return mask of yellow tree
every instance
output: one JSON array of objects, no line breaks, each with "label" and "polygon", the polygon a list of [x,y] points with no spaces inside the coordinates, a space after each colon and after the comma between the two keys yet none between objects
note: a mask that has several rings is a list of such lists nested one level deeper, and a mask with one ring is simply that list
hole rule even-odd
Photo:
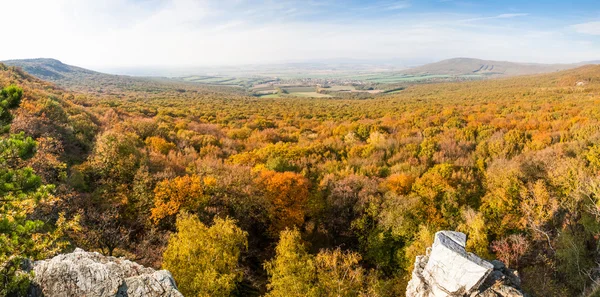
[{"label": "yellow tree", "polygon": [[291,230],[285,230],[281,232],[279,242],[276,248],[276,257],[263,265],[270,277],[270,281],[266,288],[269,290],[266,297],[303,297],[318,296],[318,289],[316,285],[316,273],[315,262],[312,256],[308,254],[306,246],[302,243],[300,232],[296,229]]},{"label": "yellow tree", "polygon": [[405,258],[406,262],[410,264],[404,266],[410,269],[414,264],[417,255],[423,255],[426,253],[426,249],[432,245],[434,241],[435,231],[432,230],[432,228],[426,225],[420,225],[418,231],[415,235],[413,242],[409,245],[404,248]]},{"label": "yellow tree", "polygon": [[350,252],[345,252],[339,249],[321,251],[316,257],[316,264],[319,292],[321,296],[351,297],[360,296],[365,280],[364,270],[359,264],[361,257],[358,253]]},{"label": "yellow tree", "polygon": [[467,247],[466,245],[467,250],[472,251],[481,257],[486,258],[491,258],[489,250],[488,227],[481,212],[476,211],[471,208],[466,208],[462,210],[462,215],[464,222],[458,226],[457,230],[463,232],[468,235]]},{"label": "yellow tree", "polygon": [[537,235],[543,235],[547,239],[550,246],[551,246],[551,242],[549,232],[544,230],[544,226],[552,219],[559,208],[559,204],[557,200],[548,189],[544,181],[542,180],[537,180],[536,182],[528,184],[528,189],[523,191],[522,196],[523,198],[520,204],[523,215],[521,218],[522,224],[534,230]]},{"label": "yellow tree", "polygon": [[297,229],[291,230],[287,229],[281,232],[280,240],[276,248],[276,257],[264,265],[271,279],[267,286],[268,290],[267,297],[299,296],[326,296],[349,297],[360,296],[365,282],[364,270],[359,264],[362,256],[353,252],[344,252],[340,249],[331,250],[322,250],[316,257],[308,253],[306,248]]},{"label": "yellow tree", "polygon": [[492,224],[496,228],[489,229],[489,233],[501,236],[515,230],[523,230],[524,225],[522,220],[523,216],[520,203],[523,199],[521,195],[526,192],[522,173],[514,162],[499,161],[490,165],[486,173],[486,193],[482,200],[482,205],[480,208],[487,223]]},{"label": "yellow tree", "polygon": [[183,295],[191,297],[211,297],[230,296],[231,292],[235,290],[237,284],[242,278],[243,274],[238,262],[242,249],[247,247],[247,233],[236,226],[236,222],[228,218],[224,219],[216,218],[212,227],[207,227],[195,216],[184,213],[177,218],[177,233],[173,234],[164,253],[163,268],[169,270],[177,282],[179,288]]},{"label": "yellow tree", "polygon": [[166,155],[167,154],[172,150],[176,148],[175,144],[164,139],[160,137],[152,136],[153,137],[148,137],[145,142],[148,147],[152,150],[159,153]]}]

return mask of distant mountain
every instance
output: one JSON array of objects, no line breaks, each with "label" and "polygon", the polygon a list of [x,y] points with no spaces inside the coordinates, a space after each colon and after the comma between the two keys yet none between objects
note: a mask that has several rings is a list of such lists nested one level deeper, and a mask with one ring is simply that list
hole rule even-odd
[{"label": "distant mountain", "polygon": [[578,64],[583,65],[600,65],[600,60],[595,60],[593,61],[586,61]]},{"label": "distant mountain", "polygon": [[39,58],[37,59],[31,59],[9,60],[0,62],[6,65],[19,67],[28,73],[38,78],[55,83],[59,86],[79,91],[102,91],[103,86],[115,86],[131,80],[129,77],[106,74],[78,67],[65,64],[58,60],[46,58]]},{"label": "distant mountain", "polygon": [[80,91],[106,95],[125,95],[130,91],[143,91],[153,93],[162,92],[192,90],[204,92],[240,92],[240,90],[233,90],[222,88],[211,88],[203,86],[201,87],[193,84],[162,77],[137,77],[122,75],[115,75],[103,73],[65,64],[58,60],[45,58],[32,59],[10,60],[0,62],[6,65],[19,67],[28,73],[40,79],[52,82],[62,87],[75,91]]},{"label": "distant mountain", "polygon": [[9,60],[1,62],[9,66],[16,66],[21,68],[30,74],[44,80],[56,81],[68,79],[74,77],[103,75],[104,74],[86,69],[65,64],[58,60],[46,58],[39,58],[37,59]]},{"label": "distant mountain", "polygon": [[579,63],[575,64],[547,64],[521,63],[485,60],[469,58],[454,58],[401,71],[403,73],[411,75],[421,75],[425,74],[440,75],[472,75],[495,76],[510,76],[546,73],[575,68],[587,64],[597,64],[592,62]]}]

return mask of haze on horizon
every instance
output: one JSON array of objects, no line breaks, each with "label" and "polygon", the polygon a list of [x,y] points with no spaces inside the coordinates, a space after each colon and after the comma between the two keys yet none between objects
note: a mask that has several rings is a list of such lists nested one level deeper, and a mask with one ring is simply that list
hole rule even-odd
[{"label": "haze on horizon", "polygon": [[132,67],[191,67],[351,59],[365,61],[398,61],[406,64],[431,62],[452,57],[469,57],[520,62],[569,63],[600,59],[600,9],[594,1],[528,1],[394,0],[352,1],[316,0],[255,1],[251,0],[55,0],[4,1],[4,23],[9,25],[12,43],[0,49],[0,60],[47,57],[58,59],[66,63],[98,70]]}]

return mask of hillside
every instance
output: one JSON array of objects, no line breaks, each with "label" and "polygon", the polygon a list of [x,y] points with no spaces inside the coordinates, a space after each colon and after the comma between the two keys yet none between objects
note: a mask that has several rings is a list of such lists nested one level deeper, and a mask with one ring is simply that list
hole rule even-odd
[{"label": "hillside", "polygon": [[41,79],[51,81],[69,80],[78,77],[88,77],[90,78],[102,76],[104,74],[78,67],[65,64],[58,60],[45,58],[40,58],[38,59],[33,59],[11,60],[3,61],[4,64],[10,66],[15,66],[20,67],[28,73]]},{"label": "hillside", "polygon": [[41,58],[39,59],[31,59],[9,60],[1,62],[6,65],[19,67],[28,73],[40,79],[48,81],[70,90],[91,93],[100,96],[126,97],[128,93],[132,91],[139,92],[145,92],[148,96],[152,96],[163,93],[173,93],[189,91],[208,93],[213,93],[226,94],[233,93],[238,94],[243,93],[241,89],[228,87],[206,86],[202,86],[195,84],[166,78],[154,77],[137,77],[122,75],[117,75],[107,74],[65,64],[58,60],[52,59]]},{"label": "hillside", "polygon": [[100,123],[94,114],[74,102],[78,101],[87,101],[86,96],[80,94],[76,100],[74,94],[63,89],[53,84],[39,79],[21,70],[6,66],[0,62],[0,86],[16,85],[24,90],[22,105],[28,108],[18,108],[13,114],[10,131],[15,133],[22,132],[36,139],[40,138],[51,139],[51,143],[39,151],[51,148],[52,153],[58,155],[60,160],[67,163],[81,162],[93,146],[93,139]]},{"label": "hillside", "polygon": [[[13,140],[31,136],[38,144],[34,155],[0,168],[32,174],[30,168],[43,179],[35,184],[54,184],[52,195],[43,200],[37,193],[22,194],[29,203],[14,202],[10,209],[21,209],[23,226],[33,218],[47,223],[47,228],[13,235],[1,228],[0,236],[16,236],[8,250],[0,250],[0,261],[14,254],[41,259],[79,247],[107,255],[125,256],[143,265],[170,270],[182,294],[188,296],[208,286],[187,276],[204,275],[219,290],[235,291],[239,296],[263,296],[269,290],[276,296],[287,296],[284,285],[307,284],[297,296],[308,296],[310,291],[335,292],[340,286],[354,293],[348,296],[403,296],[417,255],[424,255],[437,230],[456,230],[469,235],[466,249],[485,259],[499,258],[510,269],[518,270],[523,289],[538,296],[576,296],[591,290],[600,276],[598,243],[600,192],[600,116],[600,66],[589,66],[546,74],[478,81],[412,85],[397,93],[366,100],[319,98],[260,98],[189,89],[137,89],[138,84],[120,86],[124,96],[93,92],[74,93],[33,77],[16,68],[0,66],[0,87],[9,91],[12,85],[23,89],[23,100],[4,117]],[[56,247],[31,243],[42,236],[60,240]],[[214,274],[205,274],[208,269],[228,276],[226,283],[214,281]],[[335,272],[339,266],[353,276],[350,280]],[[13,214],[0,207],[0,219]],[[77,228],[60,227],[73,219]],[[215,261],[225,250],[229,251],[226,259]],[[0,190],[0,199],[12,198]],[[30,246],[44,250],[28,252]],[[108,82],[104,89],[115,89]]]},{"label": "hillside", "polygon": [[513,76],[546,73],[575,68],[581,66],[581,63],[575,64],[546,64],[520,63],[474,59],[470,58],[454,58],[433,63],[401,71],[403,73],[413,75],[431,74],[440,75],[479,75],[491,77],[498,76]]},{"label": "hillside", "polygon": [[4,65],[19,67],[29,74],[43,80],[54,83],[62,87],[74,90],[83,91],[91,91],[102,92],[105,86],[107,87],[114,88],[127,82],[130,78],[101,73],[79,67],[69,65],[65,64],[60,61],[55,59],[40,58],[38,59],[33,59],[11,60],[3,61]]}]

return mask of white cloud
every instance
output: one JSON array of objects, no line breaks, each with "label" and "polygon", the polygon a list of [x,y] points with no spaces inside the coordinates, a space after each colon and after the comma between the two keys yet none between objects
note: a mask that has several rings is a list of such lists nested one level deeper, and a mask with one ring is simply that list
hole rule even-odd
[{"label": "white cloud", "polygon": [[459,21],[465,23],[482,21],[500,19],[509,19],[528,16],[531,15],[528,13],[512,13],[508,14],[502,14],[494,16],[486,17],[480,17],[464,19]]},{"label": "white cloud", "polygon": [[[410,15],[409,1],[385,1],[375,12],[393,9],[387,13],[403,15],[368,19],[357,18],[353,15],[330,19],[314,17],[323,9],[349,12],[333,2],[285,1],[268,1],[269,5],[257,6],[245,0],[104,0],[19,0],[2,3],[4,11],[27,11],[27,21],[19,14],[3,14],[3,24],[18,24],[7,28],[8,33],[18,40],[0,47],[0,60],[18,58],[53,57],[67,63],[92,68],[105,68],[135,66],[189,66],[260,63],[342,58],[367,59],[414,59],[431,61],[458,56],[466,56],[491,59],[537,62],[569,62],[598,59],[599,49],[597,43],[583,42],[557,32],[510,26],[512,19],[527,16],[523,13],[500,14],[489,17],[435,13]],[[587,32],[600,32],[587,28]]]},{"label": "white cloud", "polygon": [[401,1],[392,4],[387,7],[386,6],[386,10],[398,10],[405,9],[411,7],[411,5],[409,1]]},{"label": "white cloud", "polygon": [[529,16],[529,13],[510,13],[506,14],[501,14],[493,18],[503,19],[501,18],[511,18],[520,17]]},{"label": "white cloud", "polygon": [[600,35],[600,21],[593,21],[595,22],[590,22],[578,24],[571,26],[576,32],[583,34],[596,35]]}]

